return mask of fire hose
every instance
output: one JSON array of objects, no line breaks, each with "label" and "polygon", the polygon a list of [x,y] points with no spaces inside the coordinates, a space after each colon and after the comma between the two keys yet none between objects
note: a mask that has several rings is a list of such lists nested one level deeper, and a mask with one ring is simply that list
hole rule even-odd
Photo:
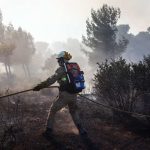
[{"label": "fire hose", "polygon": [[[120,109],[115,107],[106,105],[98,102],[87,97],[82,94],[77,94],[81,97],[84,98],[90,102],[93,102],[91,103],[98,105],[96,106],[104,107],[108,109],[114,110],[120,112],[127,113],[125,114],[130,114],[142,117],[146,117],[150,118],[150,116],[145,114],[138,113],[125,110]],[[29,92],[29,91],[33,91],[33,87],[32,89],[30,89],[14,93],[2,96],[0,96],[0,99],[15,95],[22,93]],[[59,86],[49,86],[51,87],[46,87],[49,88],[59,88]]]},{"label": "fire hose", "polygon": [[[2,96],[0,96],[0,99],[5,98],[11,96],[17,95],[18,94],[27,92],[32,91],[33,91],[33,87],[32,89],[25,90],[18,92],[6,95]],[[50,88],[59,88],[59,86],[49,86],[51,87],[47,87]]]}]

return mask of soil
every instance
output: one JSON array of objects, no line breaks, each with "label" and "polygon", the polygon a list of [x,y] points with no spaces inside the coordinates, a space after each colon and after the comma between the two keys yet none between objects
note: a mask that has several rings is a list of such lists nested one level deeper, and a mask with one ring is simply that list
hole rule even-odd
[{"label": "soil", "polygon": [[9,149],[18,150],[54,150],[58,149],[59,150],[63,149],[70,150],[90,150],[88,149],[95,150],[136,150],[150,150],[150,137],[144,137],[138,134],[133,133],[126,128],[119,124],[110,123],[110,122],[102,120],[102,119],[98,112],[102,108],[98,108],[94,112],[95,106],[87,101],[82,101],[79,97],[78,102],[80,112],[80,116],[86,129],[88,133],[88,139],[85,139],[79,135],[77,128],[76,128],[68,111],[67,107],[59,111],[56,116],[54,129],[53,138],[48,140],[43,137],[42,134],[45,130],[45,125],[48,113],[51,105],[56,95],[50,96],[43,95],[39,94],[32,93],[24,96],[29,101],[24,103],[23,111],[24,115],[22,129],[24,131],[15,133],[16,139],[15,144]]}]

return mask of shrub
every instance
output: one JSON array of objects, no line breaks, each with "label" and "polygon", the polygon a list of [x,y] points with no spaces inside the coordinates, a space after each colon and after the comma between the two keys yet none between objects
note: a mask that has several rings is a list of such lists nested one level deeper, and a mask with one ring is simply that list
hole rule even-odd
[{"label": "shrub", "polygon": [[[122,58],[119,58],[119,60],[111,60],[109,63],[107,60],[103,63],[102,64],[98,64],[98,67],[97,72],[94,77],[94,83],[95,93],[97,96],[97,100],[98,100],[110,106],[111,106],[124,110],[132,112],[135,111],[135,106],[137,99],[138,96],[142,94],[146,93],[150,91],[150,54],[148,57],[144,56],[144,59],[138,63],[126,63],[126,60]],[[113,110],[113,114],[118,116],[122,116],[122,113]],[[129,116],[128,114],[125,115]]]}]

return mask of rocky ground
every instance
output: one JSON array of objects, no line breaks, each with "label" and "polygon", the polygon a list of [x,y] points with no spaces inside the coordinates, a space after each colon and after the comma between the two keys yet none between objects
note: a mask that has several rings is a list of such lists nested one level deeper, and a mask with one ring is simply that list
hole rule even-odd
[{"label": "rocky ground", "polygon": [[[99,115],[100,108],[90,103],[85,100],[79,98],[78,103],[80,110],[80,116],[83,121],[84,125],[88,132],[89,141],[85,140],[79,136],[78,131],[75,126],[69,113],[67,107],[63,109],[57,113],[54,131],[54,138],[50,140],[46,140],[42,135],[42,133],[45,129],[45,124],[48,113],[50,106],[56,95],[55,94],[51,95],[40,93],[30,92],[32,93],[25,94],[19,97],[21,102],[21,100],[25,101],[17,106],[20,107],[23,112],[22,118],[22,122],[18,123],[21,130],[19,128],[15,129],[6,136],[8,136],[3,143],[3,149],[26,150],[54,150],[58,149],[59,150],[63,149],[72,150],[85,150],[89,149],[94,150],[92,149],[107,150],[150,150],[150,137],[146,136],[146,137],[134,133],[130,131],[121,125],[103,121]],[[13,142],[10,142],[9,137],[10,139],[12,132],[14,136]],[[3,128],[3,130],[6,133],[10,126],[10,123],[7,128]],[[5,133],[1,132],[1,142]],[[15,104],[11,102],[11,106]],[[5,104],[1,101],[2,105],[1,106]],[[1,110],[2,113],[2,107]]]}]

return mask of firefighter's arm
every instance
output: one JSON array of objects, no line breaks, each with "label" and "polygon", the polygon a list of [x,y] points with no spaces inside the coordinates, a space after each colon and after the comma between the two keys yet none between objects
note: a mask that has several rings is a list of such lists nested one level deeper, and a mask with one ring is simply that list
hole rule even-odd
[{"label": "firefighter's arm", "polygon": [[65,73],[64,68],[61,67],[59,68],[55,71],[55,74],[50,77],[45,81],[42,82],[32,89],[35,91],[38,91],[43,88],[45,88],[53,84],[62,77]]}]

